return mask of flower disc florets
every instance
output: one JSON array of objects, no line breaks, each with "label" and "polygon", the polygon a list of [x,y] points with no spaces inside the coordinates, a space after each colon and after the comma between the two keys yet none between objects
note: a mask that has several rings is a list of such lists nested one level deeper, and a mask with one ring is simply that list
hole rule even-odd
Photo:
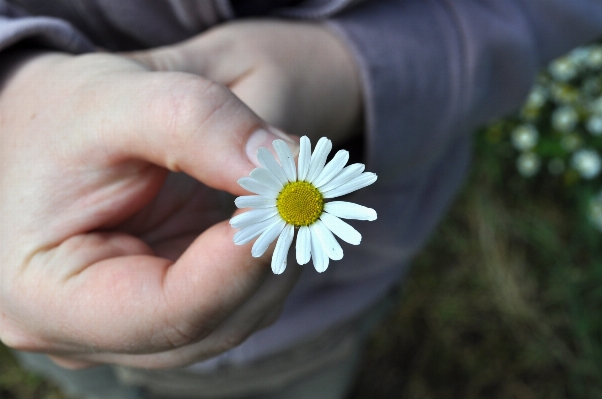
[{"label": "flower disc florets", "polygon": [[319,190],[310,183],[303,181],[296,181],[285,184],[276,201],[279,214],[286,222],[295,226],[295,227],[308,226],[316,222],[324,211],[324,200],[322,195]]}]

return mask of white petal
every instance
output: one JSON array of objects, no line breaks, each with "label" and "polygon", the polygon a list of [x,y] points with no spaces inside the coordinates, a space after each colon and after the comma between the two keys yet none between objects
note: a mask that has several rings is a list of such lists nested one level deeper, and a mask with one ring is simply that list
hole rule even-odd
[{"label": "white petal", "polygon": [[255,195],[249,196],[240,196],[235,199],[235,205],[239,208],[267,208],[276,206],[276,200],[273,198]]},{"label": "white petal", "polygon": [[315,269],[320,273],[324,272],[328,268],[329,259],[322,247],[319,236],[316,232],[316,224],[309,226],[311,238],[311,247],[312,257]]},{"label": "white petal", "polygon": [[283,273],[286,267],[287,263],[287,258],[288,254],[294,235],[294,225],[286,225],[283,230],[278,239],[272,258],[271,266],[274,274],[279,274]]},{"label": "white petal", "polygon": [[286,174],[288,181],[296,181],[297,176],[295,164],[293,156],[287,144],[282,140],[278,139],[273,142],[274,149],[275,149],[280,160],[280,163]]},{"label": "white petal", "polygon": [[261,165],[266,169],[273,173],[276,177],[282,184],[286,184],[288,181],[285,172],[275,159],[271,152],[269,152],[265,147],[261,147],[258,151],[257,157]]},{"label": "white petal", "polygon": [[331,259],[335,260],[339,260],[343,258],[343,251],[340,245],[332,233],[328,228],[322,221],[319,220],[311,226],[315,226],[312,232],[317,234],[322,244],[322,248],[327,256]]},{"label": "white petal", "polygon": [[370,172],[366,172],[337,188],[324,192],[323,193],[324,198],[333,198],[341,196],[352,192],[360,189],[374,183],[377,179],[377,175]]},{"label": "white petal", "polygon": [[246,190],[259,195],[275,198],[277,198],[279,192],[263,184],[252,178],[248,177],[244,177],[238,180],[238,184]]},{"label": "white petal", "polygon": [[243,228],[262,221],[270,218],[278,214],[277,208],[267,208],[265,209],[254,209],[240,214],[233,217],[229,222],[232,227],[238,229]]},{"label": "white petal", "polygon": [[345,166],[349,158],[349,152],[345,150],[339,150],[330,162],[326,164],[319,176],[315,179],[314,184],[318,188],[325,184],[331,180],[339,174]]},{"label": "white petal", "polygon": [[343,169],[339,175],[335,177],[329,182],[320,188],[322,192],[325,192],[340,186],[360,175],[365,169],[365,165],[360,163],[356,163],[348,166]]},{"label": "white petal", "polygon": [[302,136],[300,140],[300,150],[298,160],[298,180],[302,181],[306,178],[310,163],[311,155],[311,142],[307,136]]},{"label": "white petal", "polygon": [[265,229],[281,220],[280,215],[275,215],[275,216],[255,224],[245,227],[240,230],[234,235],[233,240],[235,245],[242,245],[246,244],[262,233]]},{"label": "white petal", "polygon": [[309,229],[307,226],[301,226],[298,231],[296,245],[296,257],[298,265],[303,265],[309,262],[311,258],[311,237]]},{"label": "white petal", "polygon": [[360,220],[367,220],[372,221],[377,219],[377,214],[375,210],[371,208],[366,207],[354,203],[342,201],[333,201],[325,204],[324,210],[329,213],[340,218]]},{"label": "white petal", "polygon": [[361,241],[361,234],[351,226],[337,217],[325,212],[320,216],[320,220],[337,236],[344,241],[350,244],[355,245],[359,245]]},{"label": "white petal", "polygon": [[255,168],[249,175],[250,177],[260,183],[278,192],[280,192],[284,185],[275,177],[273,173],[272,173],[266,169],[262,168]]},{"label": "white petal", "polygon": [[283,219],[273,224],[263,231],[259,237],[253,245],[251,252],[253,257],[259,257],[263,255],[269,246],[279,235],[282,231],[286,223]]},{"label": "white petal", "polygon": [[330,152],[332,148],[332,143],[328,138],[322,137],[318,142],[311,157],[308,173],[305,180],[309,182],[313,182],[316,177],[320,174],[323,169],[326,162],[327,157]]}]

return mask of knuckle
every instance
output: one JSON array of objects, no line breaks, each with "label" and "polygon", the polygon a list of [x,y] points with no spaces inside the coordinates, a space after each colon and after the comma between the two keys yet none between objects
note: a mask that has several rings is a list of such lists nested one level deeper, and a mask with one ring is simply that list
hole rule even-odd
[{"label": "knuckle", "polygon": [[219,122],[232,116],[232,113],[224,110],[234,106],[235,97],[228,89],[221,85],[206,79],[194,77],[178,78],[171,86],[167,93],[159,99],[156,107],[160,120],[162,136],[166,142],[160,143],[166,150],[166,155],[165,163],[171,171],[180,171],[180,160],[176,154],[181,154],[183,148],[189,148],[195,144],[201,142],[205,136],[220,128]]},{"label": "knuckle", "polygon": [[226,88],[214,82],[202,79],[190,79],[176,84],[172,89],[168,95],[164,97],[160,107],[163,111],[163,119],[167,125],[166,129],[170,139],[177,145],[184,144],[199,132],[201,126],[211,119],[213,115],[229,103],[230,96]]},{"label": "knuckle", "polygon": [[163,335],[165,340],[170,348],[173,349],[195,342],[199,337],[202,333],[199,328],[196,327],[191,324],[184,324],[181,323],[177,324],[169,324],[164,331]]},{"label": "knuckle", "polygon": [[172,306],[166,299],[165,309],[160,312],[165,315],[159,318],[161,321],[157,326],[153,335],[158,336],[162,344],[166,344],[170,349],[174,349],[195,342],[209,335],[214,330],[215,326],[210,317],[206,317],[196,312],[183,311],[185,313],[179,313],[176,307]]}]

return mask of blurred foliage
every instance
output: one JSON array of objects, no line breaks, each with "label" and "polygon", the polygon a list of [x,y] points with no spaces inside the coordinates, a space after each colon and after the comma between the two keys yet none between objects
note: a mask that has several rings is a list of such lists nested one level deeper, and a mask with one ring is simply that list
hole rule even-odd
[{"label": "blurred foliage", "polygon": [[[561,105],[547,98],[540,105],[537,117],[529,116],[537,134],[517,143],[516,127],[525,124],[525,107],[520,114],[493,123],[475,136],[475,160],[468,183],[427,247],[418,258],[406,282],[395,311],[373,334],[352,399],[475,398],[602,398],[602,251],[602,234],[591,213],[591,202],[600,186],[599,170],[591,177],[585,177],[570,159],[585,141],[591,149],[602,150],[599,136],[587,130],[587,122],[593,113],[581,112],[570,132],[561,132],[552,125],[553,111]],[[519,160],[523,153],[534,153],[539,161],[534,173],[524,173]],[[571,132],[581,137],[580,145],[568,151],[561,142]],[[559,174],[551,167],[547,174],[545,166],[554,158],[561,158],[563,166]],[[584,81],[577,74],[563,83],[577,85]],[[552,82],[550,70],[542,72],[539,82]],[[588,102],[602,97],[599,90]],[[581,98],[579,90],[571,101]]]},{"label": "blurred foliage", "polygon": [[0,344],[0,399],[63,399],[65,398],[58,389],[40,377],[21,370],[13,359],[8,349]]},{"label": "blurred foliage", "polygon": [[397,309],[373,334],[353,398],[395,399],[428,398],[602,398],[602,319],[598,316],[602,298],[602,257],[599,251],[602,235],[585,221],[575,205],[576,197],[567,194],[563,188],[546,181],[528,181],[517,175],[512,162],[500,163],[502,147],[492,146],[482,134],[477,140],[477,157],[469,182],[428,246],[417,259],[400,295]]}]

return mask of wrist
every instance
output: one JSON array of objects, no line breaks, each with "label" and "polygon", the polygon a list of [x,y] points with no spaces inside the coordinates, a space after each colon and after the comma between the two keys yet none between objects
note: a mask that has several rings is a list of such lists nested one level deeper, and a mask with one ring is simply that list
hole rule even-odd
[{"label": "wrist", "polygon": [[337,82],[337,85],[342,91],[339,96],[344,99],[345,108],[343,109],[344,113],[338,116],[340,119],[340,129],[334,137],[329,136],[335,144],[339,144],[355,138],[361,135],[364,129],[364,115],[363,88],[361,82],[361,78],[360,69],[352,50],[346,41],[324,23],[318,26],[324,32],[324,36],[329,38],[325,54],[329,59],[329,67],[332,73],[330,78]]}]

